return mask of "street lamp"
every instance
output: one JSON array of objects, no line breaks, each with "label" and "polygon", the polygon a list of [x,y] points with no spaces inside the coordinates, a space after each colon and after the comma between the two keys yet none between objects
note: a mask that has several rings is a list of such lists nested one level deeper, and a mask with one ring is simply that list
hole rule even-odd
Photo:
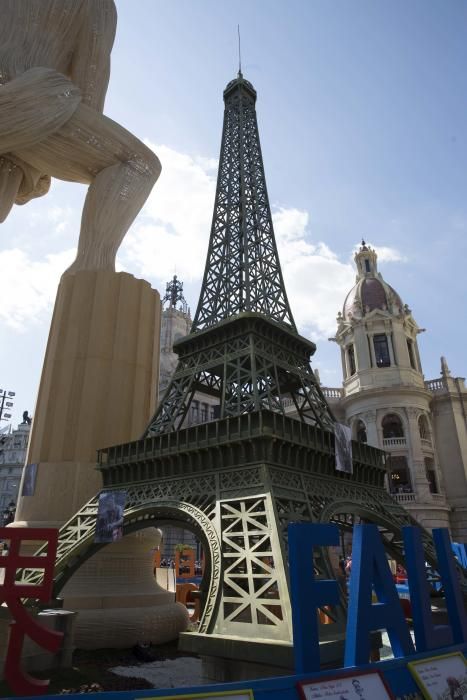
[{"label": "street lamp", "polygon": [[16,505],[14,501],[10,501],[10,502],[3,512],[3,525],[4,527],[8,525],[14,521],[16,509]]},{"label": "street lamp", "polygon": [[0,389],[0,420],[7,420],[11,419],[11,410],[14,404],[13,397],[15,396],[15,392],[4,389]]}]

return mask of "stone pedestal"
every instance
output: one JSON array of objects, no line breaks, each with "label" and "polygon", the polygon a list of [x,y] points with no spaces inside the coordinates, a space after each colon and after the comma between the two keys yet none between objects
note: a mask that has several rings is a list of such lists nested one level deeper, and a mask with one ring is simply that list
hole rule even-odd
[{"label": "stone pedestal", "polygon": [[[45,527],[60,527],[90,498],[102,488],[100,475],[96,468],[96,449],[136,439],[142,434],[155,407],[159,364],[160,296],[149,284],[128,274],[105,271],[82,271],[63,276],[58,289],[31,433],[27,462],[39,465],[32,495],[20,496],[14,526]],[[136,533],[105,547],[81,567],[68,583],[62,594],[71,610],[79,611],[75,629],[75,641],[80,647],[128,646],[140,641],[163,642],[177,637],[179,631],[186,629],[188,614],[174,602],[174,596],[157,585],[153,577],[151,549],[160,541],[160,532],[152,528],[152,534]]]},{"label": "stone pedestal", "polygon": [[155,407],[155,391],[158,374],[160,321],[160,296],[149,284],[128,274],[103,271],[83,271],[63,277],[59,286],[47,347],[29,444],[27,463],[39,463],[34,495],[20,497],[15,520],[33,525],[63,524],[81,505],[101,488],[101,480],[96,468],[96,449],[138,438],[142,433]]}]

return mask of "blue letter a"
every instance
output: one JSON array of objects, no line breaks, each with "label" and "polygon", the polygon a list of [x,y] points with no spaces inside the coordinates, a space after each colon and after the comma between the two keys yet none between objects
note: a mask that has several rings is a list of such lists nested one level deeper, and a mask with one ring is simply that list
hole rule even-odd
[{"label": "blue letter a", "polygon": [[[350,581],[349,605],[346,634],[345,666],[355,666],[369,663],[370,655],[370,632],[381,629],[387,629],[392,649],[395,657],[411,655],[415,651],[404,616],[377,526],[372,525],[358,525],[354,527],[352,550],[352,567]],[[372,591],[374,587],[378,602],[372,605]]]}]

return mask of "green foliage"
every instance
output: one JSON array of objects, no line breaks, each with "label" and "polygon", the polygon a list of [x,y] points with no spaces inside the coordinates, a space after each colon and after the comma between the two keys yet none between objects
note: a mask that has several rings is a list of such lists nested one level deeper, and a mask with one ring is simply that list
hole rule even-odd
[{"label": "green foliage", "polygon": [[180,553],[186,550],[193,550],[193,547],[187,544],[180,543],[175,546],[175,551],[180,552]]}]

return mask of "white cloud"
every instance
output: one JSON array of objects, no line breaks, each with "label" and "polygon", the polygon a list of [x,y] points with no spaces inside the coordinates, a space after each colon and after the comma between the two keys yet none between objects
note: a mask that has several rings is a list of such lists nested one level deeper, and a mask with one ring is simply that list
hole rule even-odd
[{"label": "white cloud", "polygon": [[79,220],[77,216],[78,213],[71,207],[62,207],[56,205],[47,210],[47,218],[54,226],[54,232],[60,235],[71,228],[75,228],[75,226],[70,226],[73,220]]},{"label": "white cloud", "polygon": [[42,260],[32,260],[27,253],[17,248],[0,251],[0,269],[2,269],[2,288],[8,291],[8,295],[3,294],[3,299],[0,305],[0,321],[18,331],[22,331],[32,323],[40,323],[49,312],[54,301],[60,276],[73,260],[76,251],[72,249],[61,252],[57,254],[48,255]]},{"label": "white cloud", "polygon": [[[122,267],[140,276],[154,280],[160,289],[174,272],[185,282],[200,281],[204,270],[215,192],[217,162],[211,159],[192,157],[165,146],[148,144],[159,156],[163,166],[162,173],[142,212],[142,217],[125,239],[119,254],[119,261]],[[304,333],[315,338],[326,338],[334,333],[336,313],[341,307],[346,294],[354,283],[355,273],[353,265],[340,262],[336,254],[323,242],[311,243],[308,212],[294,208],[276,207],[273,216],[278,248],[289,300],[296,321]]]},{"label": "white cloud", "polygon": [[163,166],[161,175],[143,210],[140,220],[127,235],[119,253],[119,260],[124,267],[144,277],[155,279],[162,285],[173,273],[175,267],[178,276],[186,281],[198,280],[203,272],[210,230],[215,191],[217,162],[212,159],[192,157],[165,146],[147,144],[158,154]]},{"label": "white cloud", "polygon": [[279,208],[273,215],[276,237],[287,293],[295,320],[305,335],[309,335],[313,338],[326,338],[335,333],[337,311],[341,308],[346,295],[355,282],[355,271],[353,265],[346,263],[341,263],[335,253],[323,242],[311,243],[308,229],[309,217],[307,212],[294,209]]},{"label": "white cloud", "polygon": [[[167,146],[149,144],[158,155],[163,165],[162,173],[141,214],[125,239],[118,256],[117,269],[124,269],[148,280],[161,291],[174,272],[185,282],[200,283],[203,273],[210,231],[217,173],[217,162],[212,159],[188,156]],[[336,327],[335,317],[355,279],[354,261],[341,262],[336,254],[324,242],[312,240],[309,228],[310,214],[304,210],[275,206],[273,210],[274,228],[288,296],[295,319],[302,333],[314,339],[326,338],[334,334]],[[73,259],[73,250],[68,250],[36,260],[29,254],[17,248],[0,252],[0,261],[4,283],[10,292],[8,300],[0,310],[0,320],[19,330],[30,321],[37,321],[45,311],[50,311],[60,275]],[[77,218],[78,212],[57,205],[47,212],[47,220],[56,227],[66,226]],[[378,259],[384,262],[401,261],[405,258],[394,248],[377,247]]]},{"label": "white cloud", "polygon": [[[373,245],[372,243],[366,242],[367,245],[372,248],[375,249],[378,257],[378,263],[397,262],[407,262],[408,258],[395,248],[382,246]],[[360,248],[360,244],[354,247],[353,254],[357,252]]]}]

